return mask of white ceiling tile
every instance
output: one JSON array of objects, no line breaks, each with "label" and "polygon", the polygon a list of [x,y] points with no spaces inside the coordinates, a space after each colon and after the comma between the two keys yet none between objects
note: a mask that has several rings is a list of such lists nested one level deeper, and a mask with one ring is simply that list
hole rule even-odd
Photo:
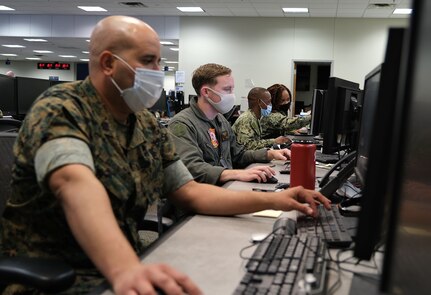
[{"label": "white ceiling tile", "polygon": [[[35,19],[56,16],[52,28],[52,35],[64,38],[52,38],[47,43],[57,51],[68,54],[62,47],[71,47],[71,44],[84,44],[78,45],[82,50],[87,49],[88,43],[77,38],[65,38],[65,36],[74,36],[75,32],[71,31],[68,27],[73,25],[75,17],[79,16],[102,17],[113,14],[132,15],[144,20],[154,17],[164,16],[168,17],[189,16],[204,16],[245,17],[249,16],[256,17],[276,17],[299,18],[305,17],[374,18],[406,18],[410,16],[392,14],[392,9],[389,11],[373,9],[367,9],[370,3],[383,3],[394,4],[399,8],[411,8],[412,0],[137,0],[148,7],[131,7],[120,4],[123,0],[5,0],[1,0],[1,4],[17,9],[11,12],[0,12],[0,44],[4,44],[6,36],[17,36],[9,34],[13,30],[28,31],[28,28],[17,26],[10,27],[10,18],[16,20],[33,14]],[[76,7],[89,2],[93,5],[98,5],[108,9],[108,13],[87,13]],[[285,14],[280,10],[284,7],[309,7],[309,14]],[[176,9],[177,6],[200,6],[206,11],[200,14],[188,13],[183,13]],[[173,53],[176,54],[169,60],[178,60],[178,53],[167,49],[167,52],[162,52],[163,57]],[[37,35],[41,27],[30,29],[30,34]],[[35,44],[30,44],[26,49],[30,50]],[[45,27],[47,24],[40,23]]]}]

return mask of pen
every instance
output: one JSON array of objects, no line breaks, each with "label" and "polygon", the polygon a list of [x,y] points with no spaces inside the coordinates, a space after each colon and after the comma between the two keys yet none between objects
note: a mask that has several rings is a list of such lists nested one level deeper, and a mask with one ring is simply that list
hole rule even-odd
[{"label": "pen", "polygon": [[268,192],[275,192],[275,189],[268,189],[256,188],[252,188],[252,191]]}]

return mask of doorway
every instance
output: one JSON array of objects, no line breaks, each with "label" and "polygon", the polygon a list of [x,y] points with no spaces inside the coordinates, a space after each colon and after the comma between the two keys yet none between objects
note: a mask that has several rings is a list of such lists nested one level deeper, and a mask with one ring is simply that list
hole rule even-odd
[{"label": "doorway", "polygon": [[292,99],[291,116],[298,115],[302,111],[306,112],[311,110],[314,89],[328,89],[328,80],[331,75],[331,71],[332,61],[294,61]]}]

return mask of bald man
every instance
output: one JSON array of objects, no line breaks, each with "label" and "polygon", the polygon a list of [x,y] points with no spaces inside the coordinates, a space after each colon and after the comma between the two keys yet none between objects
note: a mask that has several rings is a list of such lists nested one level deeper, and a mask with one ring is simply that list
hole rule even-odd
[{"label": "bald man", "polygon": [[272,107],[271,100],[271,95],[269,91],[262,87],[254,87],[249,92],[247,97],[248,101],[249,109],[240,115],[233,125],[232,128],[236,136],[238,143],[242,144],[248,149],[258,149],[266,147],[271,147],[275,144],[283,144],[290,141],[289,137],[282,136],[276,137],[278,138],[263,139],[262,134],[262,128],[260,122],[260,118],[268,116],[271,112]]},{"label": "bald man", "polygon": [[[77,272],[77,281],[67,293],[74,294],[87,292],[106,277],[116,294],[156,294],[155,289],[160,288],[167,294],[202,294],[189,277],[163,264],[141,265],[138,255],[143,249],[137,234],[139,220],[145,215],[148,204],[166,196],[176,205],[188,211],[217,215],[240,214],[269,208],[284,210],[298,209],[308,214],[316,214],[316,201],[329,206],[328,200],[316,192],[298,188],[279,193],[257,193],[228,191],[214,186],[196,183],[178,157],[166,129],[159,126],[154,116],[146,109],[152,106],[160,95],[164,76],[160,69],[160,43],[156,32],[144,22],[134,18],[122,16],[111,16],[99,21],[91,35],[89,73],[87,80],[58,85],[49,89],[38,98],[23,123],[14,150],[16,160],[13,170],[12,194],[0,224],[2,237],[1,255],[23,255],[61,258],[69,262]],[[23,288],[14,285],[7,288],[6,294]]]}]

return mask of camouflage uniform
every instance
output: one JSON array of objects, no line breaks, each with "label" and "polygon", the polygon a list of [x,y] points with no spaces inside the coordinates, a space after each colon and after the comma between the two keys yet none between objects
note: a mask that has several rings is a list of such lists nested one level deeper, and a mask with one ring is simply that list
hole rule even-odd
[{"label": "camouflage uniform", "polygon": [[235,136],[229,123],[222,114],[218,114],[214,120],[209,120],[201,110],[197,107],[197,98],[190,100],[190,108],[181,111],[170,120],[168,127],[173,135],[176,149],[182,160],[192,174],[196,181],[205,183],[218,184],[220,175],[224,169],[243,168],[252,163],[261,162],[268,162],[267,154],[267,150],[263,149],[255,151],[245,149],[245,147],[237,143]]},{"label": "camouflage uniform", "polygon": [[296,130],[306,126],[311,122],[311,116],[299,117],[290,118],[281,112],[272,112],[268,117],[262,117],[260,121],[262,129],[262,138],[275,138],[279,136],[291,134]]},{"label": "camouflage uniform", "polygon": [[[145,214],[148,205],[192,179],[189,173],[175,153],[173,143],[168,134],[166,128],[160,127],[153,115],[146,110],[138,114],[129,116],[129,126],[119,124],[105,108],[89,79],[82,81],[58,85],[49,89],[38,98],[23,123],[14,148],[16,159],[12,174],[12,196],[9,200],[0,225],[0,249],[2,255],[17,255],[56,257],[66,261],[74,267],[78,275],[77,282],[67,293],[72,294],[84,293],[102,281],[101,275],[94,267],[73,237],[57,198],[51,193],[45,181],[37,182],[34,158],[37,151],[46,142],[66,138],[78,139],[87,145],[93,158],[95,176],[100,180],[108,193],[114,214],[121,229],[137,253],[143,252],[143,245],[139,242],[138,231],[139,222]],[[172,178],[172,167],[182,166],[185,171],[177,171],[177,179],[188,174],[174,187],[164,179]]]},{"label": "camouflage uniform", "polygon": [[248,149],[254,150],[266,147],[271,147],[275,143],[275,139],[262,139],[262,130],[261,125],[259,120],[252,111],[249,109],[241,114],[235,122],[232,127],[232,128],[236,135],[237,142],[244,145]]}]

